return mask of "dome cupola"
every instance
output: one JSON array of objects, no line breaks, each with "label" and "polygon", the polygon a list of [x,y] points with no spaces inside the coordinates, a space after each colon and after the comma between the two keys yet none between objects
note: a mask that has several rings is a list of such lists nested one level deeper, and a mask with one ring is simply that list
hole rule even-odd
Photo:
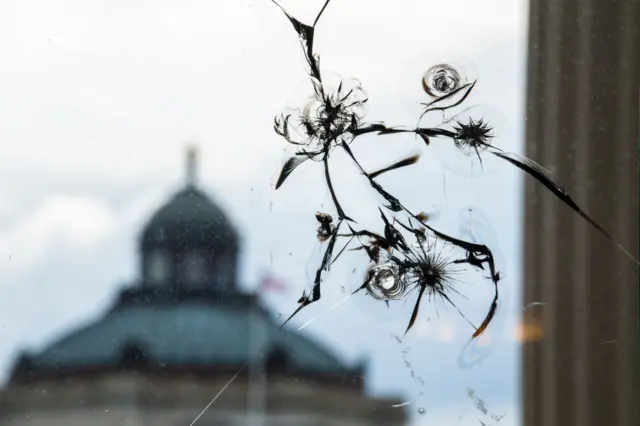
[{"label": "dome cupola", "polygon": [[146,286],[168,288],[178,288],[182,290],[196,289],[201,290],[206,288],[224,291],[235,290],[236,282],[236,267],[238,247],[238,237],[237,232],[225,213],[207,194],[197,187],[196,178],[197,154],[195,148],[189,148],[187,155],[187,178],[186,185],[176,193],[154,214],[142,231],[139,242],[142,264],[142,285]]}]

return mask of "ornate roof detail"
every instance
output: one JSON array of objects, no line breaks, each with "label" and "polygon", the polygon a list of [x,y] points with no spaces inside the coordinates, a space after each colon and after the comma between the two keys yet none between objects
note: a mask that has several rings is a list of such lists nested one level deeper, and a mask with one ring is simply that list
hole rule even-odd
[{"label": "ornate roof detail", "polygon": [[178,304],[125,305],[117,307],[95,322],[69,334],[45,348],[42,352],[23,356],[15,366],[12,381],[24,382],[41,377],[74,375],[84,373],[119,370],[124,371],[157,372],[181,370],[193,373],[214,369],[224,371],[236,369],[246,363],[263,362],[274,373],[333,377],[358,376],[362,374],[361,368],[350,369],[322,346],[299,334],[283,329],[273,339],[277,326],[266,312],[251,300],[228,304],[212,301],[191,299]]}]

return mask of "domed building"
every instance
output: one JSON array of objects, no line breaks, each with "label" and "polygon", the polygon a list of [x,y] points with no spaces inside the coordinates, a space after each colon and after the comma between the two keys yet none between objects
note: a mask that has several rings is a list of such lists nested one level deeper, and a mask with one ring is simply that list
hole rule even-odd
[{"label": "domed building", "polygon": [[[14,365],[8,384],[0,393],[0,424],[9,426],[142,425],[190,426],[196,417],[198,426],[224,425],[298,426],[311,425],[402,425],[406,423],[404,410],[390,408],[396,401],[370,399],[365,395],[363,379],[364,365],[348,367],[323,346],[299,334],[283,329],[276,333],[279,326],[254,295],[240,292],[237,281],[237,265],[240,243],[238,235],[228,216],[197,186],[195,176],[195,151],[189,151],[186,185],[154,214],[139,236],[140,277],[135,284],[121,290],[111,308],[95,321],[82,326],[37,352],[23,352]],[[218,394],[216,401],[199,417],[200,412]]]}]

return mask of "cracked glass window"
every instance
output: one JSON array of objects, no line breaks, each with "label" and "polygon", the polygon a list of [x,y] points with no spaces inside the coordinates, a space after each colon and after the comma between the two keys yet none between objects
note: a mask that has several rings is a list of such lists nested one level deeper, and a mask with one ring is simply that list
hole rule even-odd
[{"label": "cracked glass window", "polygon": [[0,272],[0,423],[12,426],[110,424],[298,426],[343,425],[464,425],[511,426],[612,424],[637,425],[638,251],[638,53],[637,2],[495,1],[423,1],[369,2],[362,0],[120,1],[101,4],[78,1],[9,0],[0,5]]}]

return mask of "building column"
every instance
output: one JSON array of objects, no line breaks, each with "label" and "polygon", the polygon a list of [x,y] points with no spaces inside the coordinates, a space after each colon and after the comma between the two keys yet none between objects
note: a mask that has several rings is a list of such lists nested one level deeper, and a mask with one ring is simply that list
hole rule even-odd
[{"label": "building column", "polygon": [[[542,302],[524,312],[524,322],[540,322],[542,339],[524,343],[523,376],[524,426],[634,426],[640,424],[638,299],[639,267],[615,246],[538,183],[527,176],[525,194],[524,306]],[[638,229],[638,148],[640,141],[640,39],[639,35],[640,9],[638,0],[597,1],[593,0],[530,0],[527,103],[526,155],[551,171],[556,181],[565,187],[582,208],[638,259]]]}]

